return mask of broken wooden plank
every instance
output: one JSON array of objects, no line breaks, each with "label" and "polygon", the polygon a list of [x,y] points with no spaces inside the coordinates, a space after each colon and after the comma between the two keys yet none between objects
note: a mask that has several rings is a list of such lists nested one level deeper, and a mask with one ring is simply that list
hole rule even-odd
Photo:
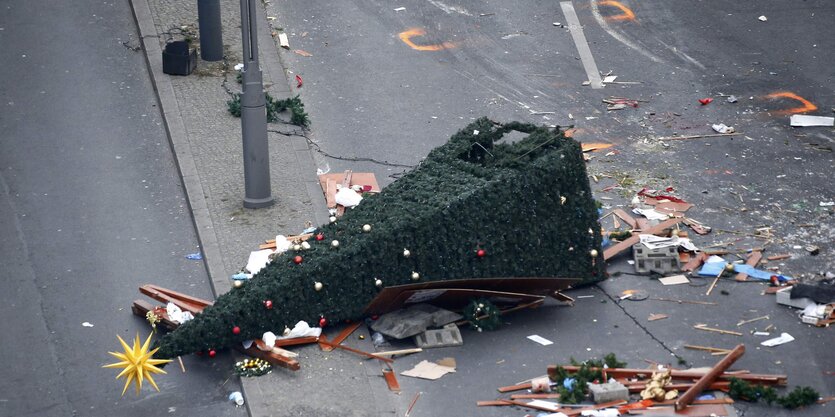
[{"label": "broken wooden plank", "polygon": [[336,206],[335,198],[336,190],[336,180],[328,178],[326,181],[325,191],[327,207],[330,208],[335,208]]},{"label": "broken wooden plank", "polygon": [[[607,260],[620,253],[632,247],[632,246],[640,241],[639,234],[633,234],[632,236],[604,250],[604,260]],[[681,219],[678,218],[674,219],[670,219],[663,222],[644,231],[643,234],[657,234],[680,223]]]},{"label": "broken wooden plank", "polygon": [[[347,338],[355,331],[359,328],[362,322],[356,322],[351,324],[341,331],[332,341],[333,344],[340,344]],[[328,345],[319,345],[323,351],[332,351],[334,348]]]},{"label": "broken wooden plank", "polygon": [[694,345],[685,344],[684,347],[688,349],[697,350],[699,350],[711,352],[721,352],[726,353],[732,351],[729,349],[717,348],[713,347]]},{"label": "broken wooden plank", "polygon": [[131,308],[134,315],[138,316],[144,319],[147,319],[147,313],[152,310],[156,316],[160,319],[155,325],[160,326],[167,330],[171,331],[177,328],[180,324],[170,320],[165,309],[161,307],[155,307],[149,303],[143,300],[134,300]]},{"label": "broken wooden plank", "polygon": [[774,261],[788,259],[792,257],[792,255],[790,254],[780,254],[778,255],[767,256],[769,257],[765,258],[769,261]]},{"label": "broken wooden plank", "polygon": [[[759,251],[752,251],[745,263],[746,264],[755,268],[760,261],[762,257],[762,253]],[[735,278],[736,281],[747,281],[748,275],[744,273],[738,273]]]},{"label": "broken wooden plank", "polygon": [[378,356],[387,357],[399,355],[404,355],[423,352],[423,348],[409,348],[407,349],[394,350],[390,351],[377,352],[373,353]]},{"label": "broken wooden plank", "polygon": [[[624,383],[630,393],[637,393],[646,389],[646,381],[641,381],[637,383]],[[717,381],[709,386],[708,390],[727,391],[730,389],[730,381]],[[689,389],[694,383],[680,383],[670,383],[664,387],[667,391],[675,389],[681,391]]]},{"label": "broken wooden plank", "polygon": [[511,400],[528,399],[557,399],[561,396],[557,393],[534,393],[532,394],[515,394],[511,395]]},{"label": "broken wooden plank", "polygon": [[319,338],[314,336],[305,336],[303,337],[292,338],[284,339],[277,339],[274,346],[279,347],[289,346],[314,343],[318,342]]},{"label": "broken wooden plank", "polygon": [[693,400],[713,383],[739,358],[745,353],[745,345],[739,344],[721,360],[707,373],[696,381],[694,385],[688,389],[679,397],[675,403],[675,409],[678,411],[682,410],[690,404]]},{"label": "broken wooden plank", "polygon": [[[200,304],[196,304],[164,291],[165,289],[151,285],[144,285],[139,288],[140,293],[160,302],[167,303],[171,302],[181,309],[189,312],[195,315],[200,313],[206,305],[211,305],[211,303],[207,301],[197,299]],[[178,293],[173,293],[176,294],[183,295]]]}]

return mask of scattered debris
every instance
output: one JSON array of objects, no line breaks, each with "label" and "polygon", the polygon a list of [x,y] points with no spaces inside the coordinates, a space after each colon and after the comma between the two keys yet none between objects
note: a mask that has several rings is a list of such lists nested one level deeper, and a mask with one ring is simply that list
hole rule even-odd
[{"label": "scattered debris", "polygon": [[766,16],[762,15],[758,17],[758,20],[762,22],[766,22],[768,20]]},{"label": "scattered debris", "polygon": [[737,97],[733,95],[731,95],[726,98],[728,99],[726,99],[728,103],[737,103],[738,101]]},{"label": "scattered debris", "polygon": [[701,98],[703,99],[698,99],[699,103],[703,106],[704,106],[712,102],[713,100],[713,98]]},{"label": "scattered debris", "polygon": [[84,327],[94,327],[94,325],[92,323],[88,322],[83,322],[82,325]]},{"label": "scattered debris", "polygon": [[304,50],[300,49],[295,49],[292,51],[298,55],[305,57],[312,57],[313,55],[313,54]]},{"label": "scattered debris", "polygon": [[714,328],[709,327],[708,328],[706,324],[697,324],[692,327],[699,330],[700,330],[713,332],[723,334],[733,335],[738,336],[742,336],[743,334],[739,332],[733,331]]},{"label": "scattered debris", "polygon": [[228,400],[232,402],[237,406],[243,406],[244,404],[244,398],[241,392],[237,391],[230,393],[228,397]]},{"label": "scattered debris", "polygon": [[404,7],[396,7],[398,8],[394,8],[393,10],[398,12],[400,11],[404,11],[407,9]]},{"label": "scattered debris", "polygon": [[648,321],[655,321],[668,318],[669,316],[666,314],[652,314],[648,317]]},{"label": "scattered debris", "polygon": [[714,124],[711,126],[713,130],[717,132],[717,133],[724,134],[734,133],[736,131],[733,127],[725,125],[724,123],[719,123],[721,124]]},{"label": "scattered debris", "polygon": [[203,258],[202,254],[199,252],[195,253],[189,254],[185,256],[187,259],[194,260],[202,260]]},{"label": "scattered debris", "polygon": [[737,323],[738,327],[743,325],[746,324],[762,320],[766,320],[770,319],[769,315],[765,315],[756,318],[745,320],[743,320]]}]

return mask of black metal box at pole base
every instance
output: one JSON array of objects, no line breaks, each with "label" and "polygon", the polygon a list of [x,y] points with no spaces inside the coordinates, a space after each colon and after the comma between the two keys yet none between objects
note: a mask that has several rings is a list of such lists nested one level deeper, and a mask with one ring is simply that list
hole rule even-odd
[{"label": "black metal box at pole base", "polygon": [[166,44],[164,51],[162,52],[163,72],[170,75],[188,75],[196,68],[197,62],[197,54],[195,49],[189,47],[188,42],[182,41],[175,41]]}]

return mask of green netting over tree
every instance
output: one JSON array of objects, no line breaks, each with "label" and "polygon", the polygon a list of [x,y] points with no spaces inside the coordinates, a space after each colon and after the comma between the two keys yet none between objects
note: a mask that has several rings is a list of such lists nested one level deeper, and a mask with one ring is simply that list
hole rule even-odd
[{"label": "green netting over tree", "polygon": [[[302,319],[315,326],[323,316],[330,323],[361,319],[365,307],[381,289],[375,281],[382,280],[382,287],[437,280],[500,277],[559,277],[580,278],[582,285],[603,279],[604,269],[597,216],[579,144],[558,130],[514,122],[501,125],[482,117],[451,137],[448,143],[431,151],[421,165],[384,189],[379,195],[366,195],[362,203],[334,222],[319,228],[325,239],[310,239],[311,249],[283,253],[243,286],[219,297],[215,304],[159,341],[159,357],[169,357],[226,346],[260,336],[266,331],[279,332]],[[500,140],[512,130],[529,134],[511,145]],[[265,300],[272,300],[272,309],[265,308]],[[296,264],[295,256],[304,258]]]}]

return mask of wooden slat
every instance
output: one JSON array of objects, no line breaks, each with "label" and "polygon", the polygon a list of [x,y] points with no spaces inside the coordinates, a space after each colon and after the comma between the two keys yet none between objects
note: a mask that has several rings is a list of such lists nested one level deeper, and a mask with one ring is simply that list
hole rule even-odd
[{"label": "wooden slat", "polygon": [[333,179],[327,179],[325,191],[327,207],[330,208],[335,208],[336,206],[335,198],[336,190],[336,181]]},{"label": "wooden slat", "polygon": [[511,400],[528,399],[557,399],[561,396],[557,393],[534,393],[532,394],[515,394],[511,395]]},{"label": "wooden slat", "polygon": [[623,210],[618,208],[619,209],[614,209],[612,213],[619,218],[625,222],[633,229],[639,228],[636,219]]},{"label": "wooden slat", "polygon": [[392,359],[379,356],[366,352],[339,344],[335,344],[331,342],[326,340],[321,340],[324,338],[320,338],[319,343],[321,344],[323,343],[332,347],[341,349],[364,356],[374,359],[377,359],[387,363],[393,363]]},{"label": "wooden slat", "polygon": [[314,336],[306,336],[308,337],[303,337],[284,339],[277,339],[274,346],[278,347],[289,346],[314,343],[318,342],[319,338]]},{"label": "wooden slat", "polygon": [[383,375],[388,387],[392,391],[398,392],[401,390],[395,374],[391,368],[387,368],[382,370]]},{"label": "wooden slat", "polygon": [[530,389],[532,386],[530,382],[526,383],[511,386],[507,386],[498,388],[498,391],[502,393],[510,392],[515,391],[527,389]]},{"label": "wooden slat", "polygon": [[[340,344],[347,338],[355,331],[359,328],[362,323],[358,321],[349,325],[338,334],[332,341],[335,344]],[[332,351],[334,348],[328,345],[319,345],[323,351]]]},{"label": "wooden slat", "polygon": [[[755,268],[760,261],[762,257],[762,253],[758,251],[753,251],[748,257],[745,264]],[[744,273],[738,273],[735,278],[736,281],[747,281],[748,275]]]},{"label": "wooden slat", "polygon": [[154,289],[175,299],[181,300],[188,303],[201,307],[207,307],[213,304],[212,302],[207,300],[191,296],[172,290],[152,284],[148,284],[147,287]]},{"label": "wooden slat", "polygon": [[[632,247],[632,246],[640,241],[639,234],[633,234],[632,236],[604,250],[604,260],[608,260],[614,256]],[[675,219],[670,219],[663,222],[646,230],[642,231],[642,234],[657,234],[680,223],[681,219],[677,218]]]},{"label": "wooden slat", "polygon": [[201,305],[193,304],[192,303],[172,296],[164,292],[159,291],[159,289],[149,285],[145,285],[139,288],[140,292],[145,295],[160,302],[166,303],[170,302],[174,304],[184,311],[188,311],[195,315],[201,313],[205,306]]},{"label": "wooden slat", "polygon": [[681,270],[685,272],[690,272],[694,271],[700,267],[704,262],[704,261],[708,259],[709,255],[703,252],[701,252],[690,258],[692,259],[682,266]]}]

